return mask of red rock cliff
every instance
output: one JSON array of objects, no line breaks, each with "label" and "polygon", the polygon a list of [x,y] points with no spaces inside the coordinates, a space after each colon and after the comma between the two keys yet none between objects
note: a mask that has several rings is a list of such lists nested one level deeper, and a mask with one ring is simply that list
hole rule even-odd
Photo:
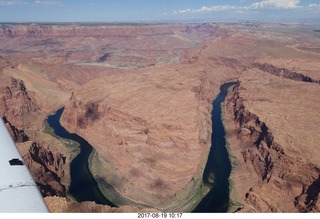
[{"label": "red rock cliff", "polygon": [[[272,104],[278,100],[280,95],[285,95],[287,92],[277,93],[278,96],[273,96],[274,92],[264,93],[264,88],[268,89],[269,83],[265,82],[260,85],[261,90],[253,95],[248,95],[251,90],[251,83],[245,80],[249,78],[254,82],[258,83],[257,78],[269,80],[275,79],[274,76],[263,75],[256,73],[254,77],[252,74],[244,77],[234,88],[227,97],[226,113],[227,123],[233,120],[234,126],[229,124],[229,137],[237,140],[230,140],[230,148],[231,154],[237,158],[234,160],[235,166],[234,174],[230,179],[235,179],[234,183],[236,188],[240,194],[240,199],[244,204],[242,207],[244,211],[248,211],[249,207],[260,212],[320,212],[320,199],[319,201],[320,183],[319,178],[320,170],[317,162],[311,157],[305,157],[300,155],[304,154],[295,152],[299,149],[299,142],[292,138],[291,142],[282,140],[290,133],[283,132],[289,124],[294,124],[296,130],[300,130],[299,126],[303,126],[298,119],[297,114],[291,117],[290,113],[297,113],[295,109],[291,108],[291,104],[287,104],[287,110],[283,111],[276,106],[260,111],[263,101],[270,101],[267,107],[272,107]],[[281,88],[276,86],[281,83],[286,84],[288,87],[295,86],[303,86],[302,82],[292,82],[286,79],[279,79],[273,86],[275,90]],[[280,118],[282,119],[273,120],[273,115],[284,112],[286,115]],[[253,110],[260,113],[266,121],[260,118]],[[280,126],[276,125],[283,119],[287,121]],[[295,136],[305,137],[297,132]],[[312,89],[318,89],[316,84]],[[271,125],[271,129],[268,125],[268,120]],[[294,117],[298,121],[294,122]]]}]

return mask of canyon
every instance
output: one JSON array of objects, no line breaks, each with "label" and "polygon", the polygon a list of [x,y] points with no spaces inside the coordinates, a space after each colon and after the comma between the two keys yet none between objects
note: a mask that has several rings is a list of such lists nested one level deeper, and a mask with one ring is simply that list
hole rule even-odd
[{"label": "canyon", "polygon": [[[319,160],[319,104],[320,84],[319,63],[320,53],[311,48],[320,48],[320,33],[312,31],[314,26],[269,24],[249,25],[245,23],[225,24],[206,23],[202,24],[149,24],[129,25],[99,24],[95,25],[81,24],[0,24],[0,113],[4,115],[7,127],[30,170],[51,212],[143,212],[158,211],[191,212],[207,193],[208,189],[202,179],[211,144],[212,123],[211,118],[212,102],[219,92],[222,84],[232,81],[238,82],[231,88],[223,106],[223,120],[226,132],[227,147],[231,160],[230,193],[229,212],[319,212],[320,173]],[[79,151],[77,144],[57,137],[45,121],[47,116],[63,106],[64,110],[60,123],[71,133],[76,133],[90,143],[94,149],[89,158],[89,168],[102,193],[119,208],[99,205],[93,202],[79,203],[68,194],[70,183],[70,164]]]},{"label": "canyon", "polygon": [[[242,203],[241,207],[243,211],[274,212],[319,212],[319,162],[317,158],[319,152],[317,139],[318,133],[317,121],[319,121],[318,104],[316,100],[319,96],[319,84],[310,84],[302,80],[297,82],[296,78],[290,79],[276,77],[258,69],[246,71],[241,77],[238,83],[229,94],[225,107],[228,135],[230,135],[229,148],[234,157],[235,169],[231,178],[237,183],[242,184],[241,190],[235,186],[235,190],[238,196],[238,200]],[[252,92],[256,89],[256,84],[259,84],[259,92]],[[308,90],[308,98],[304,97],[306,89]]]}]

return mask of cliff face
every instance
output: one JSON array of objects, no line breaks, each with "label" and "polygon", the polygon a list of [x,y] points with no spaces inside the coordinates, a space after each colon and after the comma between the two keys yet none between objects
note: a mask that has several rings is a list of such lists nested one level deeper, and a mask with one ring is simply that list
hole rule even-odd
[{"label": "cliff face", "polygon": [[[66,185],[62,182],[62,178],[67,177],[68,173],[68,165],[66,162],[66,158],[63,154],[59,152],[59,149],[54,149],[48,145],[44,142],[40,143],[34,142],[31,140],[35,140],[34,137],[29,138],[24,131],[17,128],[10,123],[4,115],[4,121],[10,134],[12,138],[15,142],[19,151],[27,165],[30,171],[32,176],[39,187],[41,193],[44,197],[49,195],[66,196]],[[42,145],[47,145],[46,148]],[[67,174],[65,174],[66,169],[67,170]]]},{"label": "cliff face", "polygon": [[23,130],[19,130],[14,126],[4,117],[4,121],[7,127],[10,134],[17,145],[18,149],[30,171],[32,176],[39,187],[41,193],[44,197],[47,196],[57,195],[58,196],[66,196],[66,185],[62,182],[62,178],[67,177],[69,170],[66,175],[65,172],[68,168],[66,161],[66,157],[56,149],[54,150],[48,146],[48,144],[46,148],[42,145],[46,145],[44,142],[40,143],[29,141],[30,139]]},{"label": "cliff face", "polygon": [[29,149],[27,156],[24,157],[30,170],[31,170],[40,189],[41,193],[45,196],[54,196],[52,195],[66,196],[66,190],[65,186],[61,182],[61,178],[64,177],[64,169],[68,167],[66,167],[66,158],[60,153],[54,153],[40,145],[34,142]]},{"label": "cliff face", "polygon": [[5,115],[7,119],[14,123],[16,127],[22,128],[30,122],[28,118],[27,120],[28,115],[32,114],[40,110],[40,108],[34,100],[30,96],[27,91],[23,81],[13,78],[9,78],[1,74],[0,76],[1,80],[0,89],[0,96],[1,100],[0,105],[0,114]]},{"label": "cliff face", "polygon": [[312,83],[316,83],[320,84],[320,81],[313,79],[312,78],[301,73],[296,73],[298,72],[291,71],[285,68],[279,68],[273,65],[265,63],[261,64],[262,63],[254,63],[252,66],[259,69],[263,71],[277,76],[282,77],[289,79],[295,80],[296,81],[300,81]]},{"label": "cliff face", "polygon": [[25,134],[24,130],[20,130],[16,128],[16,127],[11,124],[5,116],[2,117],[4,118],[2,118],[14,142],[18,143],[28,141],[29,139],[27,135]]},{"label": "cliff face", "polygon": [[[66,196],[66,189],[62,182],[62,178],[67,178],[65,171],[67,169],[66,158],[58,151],[60,150],[51,148],[45,140],[39,141],[36,131],[30,129],[34,122],[35,118],[42,117],[43,113],[37,102],[30,94],[25,85],[24,81],[3,74],[3,69],[0,69],[0,113],[12,138],[16,144],[19,151],[27,165],[43,196],[52,195]],[[1,58],[0,63],[4,69],[9,66],[14,65],[7,60]]]},{"label": "cliff face", "polygon": [[[301,128],[311,120],[315,122],[319,120],[316,114],[312,113],[316,106],[309,108],[306,113],[311,117],[306,121],[300,120],[299,115],[311,105],[313,98],[305,100],[302,95],[297,95],[295,99],[289,102],[285,99],[288,91],[296,93],[301,92],[296,86],[304,86],[309,86],[300,82],[292,82],[286,79],[279,79],[275,82],[275,77],[256,72],[251,72],[244,75],[228,96],[225,114],[228,130],[228,134],[230,141],[230,153],[238,158],[234,160],[235,170],[231,178],[235,184],[235,189],[238,193],[239,201],[243,203],[239,209],[243,211],[276,212],[319,212],[320,208],[319,191],[319,176],[320,172],[319,163],[316,157],[318,152],[315,140],[318,135],[312,135],[311,126],[308,135],[303,135]],[[312,95],[317,98],[316,90],[320,90],[320,86],[316,85],[309,88]],[[308,145],[302,145],[294,138],[308,138]],[[259,91],[252,94],[253,85],[260,82]],[[299,102],[307,106],[298,108],[294,105]],[[273,81],[272,90],[270,93],[270,81]],[[288,86],[287,91],[283,91],[282,86]],[[308,150],[312,150],[314,154],[310,156]],[[286,103],[286,110],[280,107]]]}]

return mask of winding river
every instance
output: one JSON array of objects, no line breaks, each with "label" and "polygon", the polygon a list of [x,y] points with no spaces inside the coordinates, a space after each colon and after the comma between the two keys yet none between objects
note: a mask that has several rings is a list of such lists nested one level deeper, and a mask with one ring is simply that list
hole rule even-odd
[{"label": "winding river", "polygon": [[102,204],[111,206],[112,207],[116,207],[113,203],[106,198],[100,190],[96,182],[89,169],[88,159],[93,149],[91,145],[85,140],[81,137],[76,134],[72,134],[68,132],[65,128],[61,126],[60,122],[60,118],[63,112],[63,108],[61,108],[53,115],[48,116],[47,121],[49,125],[53,128],[56,135],[65,139],[69,139],[79,143],[81,151],[73,160],[70,165],[71,184],[68,192],[79,202],[86,201],[94,201],[98,204]]},{"label": "winding river", "polygon": [[[228,88],[235,84],[235,82],[231,82],[222,85],[219,94],[213,102],[212,125],[212,146],[205,169],[203,177],[203,182],[211,188],[209,192],[194,210],[194,212],[225,212],[228,210],[229,198],[229,181],[228,179],[231,172],[231,166],[228,153],[226,148],[225,133],[221,117],[221,104],[224,100],[227,94]],[[47,120],[49,125],[53,128],[56,135],[63,138],[72,140],[79,143],[81,151],[72,161],[70,166],[71,182],[69,192],[78,202],[87,201],[94,201],[99,204],[109,205],[110,206],[116,206],[103,195],[98,186],[89,169],[88,159],[93,149],[89,143],[81,137],[76,134],[70,134],[62,127],[59,121],[63,111],[63,107],[53,115],[48,116]]]},{"label": "winding river", "polygon": [[222,118],[221,103],[224,101],[230,87],[236,84],[236,82],[230,82],[223,84],[220,88],[220,93],[213,102],[212,121],[212,134],[211,138],[212,142],[211,148],[206,166],[204,171],[203,178],[203,182],[211,187],[209,192],[198,205],[193,212],[227,212],[229,205],[229,178],[231,171],[231,164],[226,146],[225,133]]}]

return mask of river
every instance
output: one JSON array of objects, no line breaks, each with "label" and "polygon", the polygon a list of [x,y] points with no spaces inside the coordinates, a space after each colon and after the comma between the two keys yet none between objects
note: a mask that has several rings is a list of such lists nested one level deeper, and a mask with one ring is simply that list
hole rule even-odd
[{"label": "river", "polygon": [[116,207],[113,203],[106,198],[100,190],[96,182],[89,169],[88,159],[93,149],[91,145],[85,140],[81,137],[76,134],[72,134],[67,132],[65,128],[61,126],[60,122],[60,118],[63,112],[63,108],[61,108],[53,115],[48,116],[47,121],[49,125],[53,128],[56,135],[65,139],[72,140],[78,142],[81,150],[79,154],[73,159],[70,165],[71,184],[68,192],[79,202],[88,201],[94,201],[98,204],[102,204],[111,206],[112,207]]},{"label": "river", "polygon": [[[221,117],[221,104],[224,100],[227,94],[228,88],[235,84],[235,82],[231,82],[222,85],[219,94],[213,102],[212,123],[212,144],[207,163],[204,171],[203,182],[211,188],[209,192],[198,205],[194,210],[194,212],[225,212],[228,210],[229,200],[229,176],[231,172],[231,165],[228,152],[226,148],[225,133]],[[47,120],[50,126],[54,129],[54,133],[58,136],[63,138],[72,140],[79,143],[81,151],[73,160],[70,165],[71,183],[69,192],[78,202],[87,201],[94,201],[99,204],[109,205],[113,207],[116,206],[103,195],[98,186],[89,169],[88,159],[93,149],[89,143],[81,137],[76,134],[70,134],[62,127],[59,121],[63,111],[63,107],[53,115],[48,116]]]},{"label": "river", "polygon": [[198,205],[193,212],[227,212],[229,205],[229,178],[231,171],[231,164],[226,146],[225,133],[222,118],[221,103],[224,101],[230,87],[236,84],[236,82],[230,82],[223,84],[220,88],[220,93],[213,102],[212,121],[212,134],[211,139],[212,141],[211,148],[206,166],[204,171],[203,178],[203,182],[211,187],[209,192]]}]

